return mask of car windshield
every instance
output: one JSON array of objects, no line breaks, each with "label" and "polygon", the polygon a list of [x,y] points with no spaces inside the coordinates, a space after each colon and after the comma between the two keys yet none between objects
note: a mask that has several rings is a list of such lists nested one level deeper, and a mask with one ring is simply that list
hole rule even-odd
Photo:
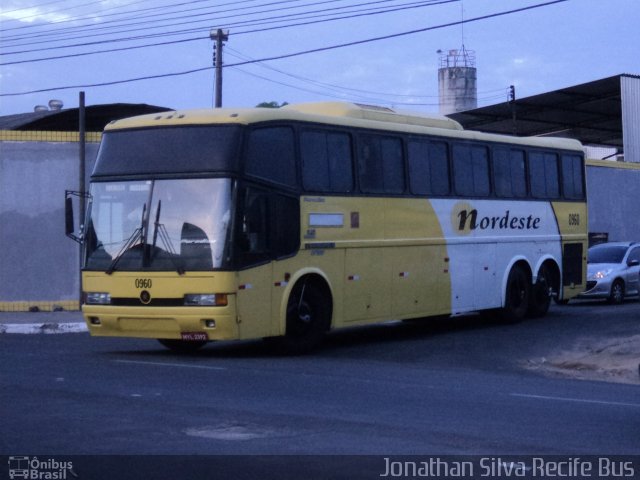
[{"label": "car windshield", "polygon": [[588,263],[596,264],[599,263],[621,263],[627,250],[627,246],[613,246],[601,245],[593,247],[588,250]]},{"label": "car windshield", "polygon": [[91,187],[91,200],[86,238],[86,253],[85,268],[89,270],[102,270],[110,273],[116,270],[146,270],[163,271],[176,270],[180,273],[191,270],[210,270],[222,267],[227,233],[231,215],[231,188],[229,179],[172,179],[168,180],[154,180],[93,183]]}]

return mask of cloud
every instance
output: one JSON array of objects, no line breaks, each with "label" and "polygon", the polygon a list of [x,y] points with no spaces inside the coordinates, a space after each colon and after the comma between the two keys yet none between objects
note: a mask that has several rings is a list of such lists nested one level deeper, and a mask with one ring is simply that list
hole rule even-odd
[{"label": "cloud", "polygon": [[37,22],[52,23],[69,20],[70,16],[60,12],[47,12],[40,8],[36,7],[26,7],[28,8],[13,9],[0,12],[0,20],[7,21],[12,20],[27,23],[35,23]]}]

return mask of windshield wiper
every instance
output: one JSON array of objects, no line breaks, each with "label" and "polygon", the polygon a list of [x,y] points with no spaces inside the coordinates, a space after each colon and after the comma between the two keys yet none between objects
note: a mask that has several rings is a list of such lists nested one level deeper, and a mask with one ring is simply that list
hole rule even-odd
[{"label": "windshield wiper", "polygon": [[178,255],[172,243],[165,226],[159,222],[161,211],[161,200],[158,200],[158,205],[154,225],[154,229],[151,253],[152,251],[152,259],[155,254],[155,251],[158,235],[166,251],[168,252],[170,260],[179,275],[183,275],[185,272],[184,268],[176,262],[176,258]]},{"label": "windshield wiper", "polygon": [[141,222],[140,226],[134,230],[134,231],[114,258],[105,273],[111,275],[115,269],[117,265],[126,252],[135,245],[138,241],[143,239],[144,224],[146,208],[146,202],[143,206]]}]

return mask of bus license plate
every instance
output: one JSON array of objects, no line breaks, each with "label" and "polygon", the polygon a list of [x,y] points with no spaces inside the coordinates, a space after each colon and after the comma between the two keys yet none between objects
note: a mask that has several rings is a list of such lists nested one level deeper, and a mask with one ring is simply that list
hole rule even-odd
[{"label": "bus license plate", "polygon": [[206,332],[182,332],[181,335],[181,339],[184,341],[209,341],[208,336]]}]

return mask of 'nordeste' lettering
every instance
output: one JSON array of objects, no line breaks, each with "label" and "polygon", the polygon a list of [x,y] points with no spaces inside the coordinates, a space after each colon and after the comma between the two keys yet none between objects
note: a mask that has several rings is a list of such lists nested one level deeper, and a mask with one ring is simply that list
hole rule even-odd
[{"label": "'nordeste' lettering", "polygon": [[458,217],[459,221],[458,230],[463,231],[467,229],[472,230],[478,229],[483,230],[491,229],[492,230],[536,230],[540,228],[541,218],[531,214],[527,216],[512,216],[509,209],[501,216],[490,216],[478,217],[478,213],[477,209],[469,210],[465,209],[458,212]]}]

